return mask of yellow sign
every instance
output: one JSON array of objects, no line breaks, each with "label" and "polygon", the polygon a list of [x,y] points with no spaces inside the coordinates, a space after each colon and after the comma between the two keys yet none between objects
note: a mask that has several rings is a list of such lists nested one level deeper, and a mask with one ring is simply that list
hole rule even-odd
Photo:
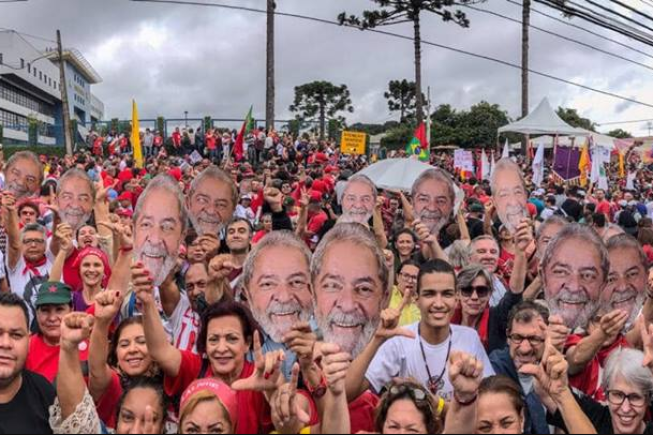
[{"label": "yellow sign", "polygon": [[345,154],[364,155],[366,152],[367,134],[365,133],[347,131],[343,131],[341,141],[341,153]]}]

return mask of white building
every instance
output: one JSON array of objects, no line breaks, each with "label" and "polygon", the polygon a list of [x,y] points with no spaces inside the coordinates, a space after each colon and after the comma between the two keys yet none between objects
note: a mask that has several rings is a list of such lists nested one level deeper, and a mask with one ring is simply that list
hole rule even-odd
[{"label": "white building", "polygon": [[[35,141],[29,138],[29,119],[39,120],[38,141],[39,145],[63,145],[63,124],[60,75],[56,53],[50,50],[43,52],[36,48],[16,31],[0,31],[0,123],[3,127],[3,143],[11,145],[26,145]],[[101,82],[101,79],[88,62],[77,50],[64,50],[64,56],[68,95],[71,119],[76,119],[80,126],[90,126],[92,122],[104,120],[104,104],[91,94],[91,85]]]}]

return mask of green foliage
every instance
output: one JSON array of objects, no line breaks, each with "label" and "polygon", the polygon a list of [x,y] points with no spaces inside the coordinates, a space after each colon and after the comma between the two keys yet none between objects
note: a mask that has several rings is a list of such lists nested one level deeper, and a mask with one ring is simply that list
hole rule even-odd
[{"label": "green foliage", "polygon": [[[391,112],[400,112],[400,122],[403,123],[410,119],[414,119],[416,115],[416,109],[417,105],[416,96],[416,82],[405,80],[394,80],[389,82],[387,92],[385,92],[384,96],[388,101],[388,107]],[[421,100],[426,101],[426,97],[423,95]]]},{"label": "green foliage", "polygon": [[3,148],[5,160],[9,159],[12,155],[20,151],[24,151],[28,149],[38,155],[55,156],[64,157],[66,153],[65,147],[61,146],[29,146],[29,147],[22,145],[7,145]]},{"label": "green foliage", "polygon": [[120,121],[118,125],[118,134],[122,134],[123,133],[127,135],[131,135],[131,122],[129,121]]},{"label": "green foliage", "polygon": [[111,131],[118,133],[119,133],[119,119],[117,118],[113,118],[111,121]]},{"label": "green foliage", "polygon": [[37,118],[33,116],[28,116],[28,142],[30,146],[38,146],[38,137],[39,133],[40,123]]},{"label": "green foliage", "polygon": [[204,119],[204,127],[203,127],[205,132],[213,128],[213,124],[212,117],[210,116],[205,116]]},{"label": "green foliage", "polygon": [[404,150],[409,143],[413,137],[414,133],[414,126],[403,124],[391,129],[386,132],[386,136],[381,141],[381,146],[389,150]]},{"label": "green foliage", "polygon": [[[369,10],[363,12],[362,18],[354,15],[349,15],[345,12],[341,13],[338,18],[340,23],[361,28],[363,30],[385,25],[391,25],[408,20],[413,21],[417,18],[421,12],[430,12],[440,16],[445,22],[450,21],[454,22],[464,27],[469,27],[469,22],[465,13],[460,10],[452,10],[451,6],[455,3],[450,0],[371,0],[380,8],[377,10]],[[460,5],[463,4],[471,3],[475,0],[459,0],[456,4]]]},{"label": "green foliage", "polygon": [[289,107],[290,111],[297,114],[295,119],[305,121],[311,121],[315,120],[319,121],[320,131],[320,137],[325,138],[326,123],[328,119],[342,119],[337,116],[341,112],[346,112],[353,113],[354,110],[350,96],[350,91],[345,84],[338,86],[326,81],[316,81],[295,88],[295,96],[294,103]]},{"label": "green foliage", "polygon": [[558,116],[571,126],[577,128],[582,128],[589,131],[596,132],[596,124],[590,120],[586,118],[581,117],[576,109],[559,107],[557,111]]},{"label": "green foliage", "polygon": [[440,105],[432,115],[431,145],[455,145],[466,148],[489,147],[495,147],[497,130],[510,122],[507,112],[501,109],[499,105],[483,101],[473,106],[467,111],[457,111],[449,105]]},{"label": "green foliage", "polygon": [[0,124],[0,143],[2,143],[2,141],[4,138],[3,132],[3,128],[4,128],[2,124]]},{"label": "green foliage", "polygon": [[628,139],[633,138],[633,135],[629,132],[626,131],[622,129],[616,129],[607,133],[608,136],[614,137],[620,139]]}]

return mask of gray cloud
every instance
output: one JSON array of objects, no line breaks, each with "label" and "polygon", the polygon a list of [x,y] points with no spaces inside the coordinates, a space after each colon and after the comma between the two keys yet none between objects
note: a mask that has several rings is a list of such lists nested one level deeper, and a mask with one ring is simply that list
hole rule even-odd
[{"label": "gray cloud", "polygon": [[[107,105],[107,117],[129,118],[131,98],[137,99],[142,118],[153,118],[159,115],[182,118],[186,109],[192,117],[210,116],[240,119],[253,103],[258,118],[264,115],[265,93],[265,15],[213,8],[135,3],[124,0],[31,0],[25,4],[0,5],[0,26],[53,38],[57,27],[62,30],[65,44],[80,49],[105,80],[93,90]],[[291,118],[288,110],[296,85],[319,79],[348,84],[356,110],[349,121],[383,122],[397,117],[388,111],[383,94],[390,79],[413,77],[413,55],[412,42],[360,31],[284,17],[277,17],[277,118]],[[520,111],[520,70],[424,45],[424,84],[431,86],[434,105],[448,103],[457,108],[465,108],[482,100],[500,104],[516,119]],[[653,72],[533,30],[532,35],[532,68],[585,84],[653,103]],[[468,30],[444,23],[434,16],[424,17],[424,39],[520,64],[521,28],[517,24],[473,11],[467,11],[473,25]],[[597,122],[653,118],[653,109],[626,103],[533,75],[531,98],[532,107],[547,95],[554,105],[570,105]],[[278,10],[333,19],[342,11],[359,12],[373,4],[368,0],[278,0]],[[532,23],[641,61],[642,56],[534,14]],[[521,16],[519,8],[506,2],[493,1],[480,6],[517,18]],[[263,0],[221,0],[226,4],[265,8]],[[411,26],[391,26],[390,31],[411,35]],[[577,26],[585,26],[581,21],[571,21]]]}]

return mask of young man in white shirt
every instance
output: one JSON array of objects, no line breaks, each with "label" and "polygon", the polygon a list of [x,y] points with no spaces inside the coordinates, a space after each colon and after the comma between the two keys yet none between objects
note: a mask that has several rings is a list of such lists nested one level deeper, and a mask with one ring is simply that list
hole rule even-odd
[{"label": "young man in white shirt", "polygon": [[401,311],[411,301],[404,298],[404,303],[396,310],[388,309],[383,312],[382,321],[374,337],[363,353],[354,361],[347,376],[347,394],[350,401],[371,388],[376,394],[381,394],[385,386],[394,378],[412,378],[423,384],[432,393],[448,401],[455,400],[453,387],[450,382],[447,370],[447,362],[453,352],[465,352],[483,363],[485,377],[495,375],[476,330],[451,324],[457,301],[456,290],[456,277],[454,269],[445,261],[437,260],[424,264],[420,270],[417,291],[418,295],[417,304],[421,312],[422,318],[420,322],[402,329],[398,327]]}]

